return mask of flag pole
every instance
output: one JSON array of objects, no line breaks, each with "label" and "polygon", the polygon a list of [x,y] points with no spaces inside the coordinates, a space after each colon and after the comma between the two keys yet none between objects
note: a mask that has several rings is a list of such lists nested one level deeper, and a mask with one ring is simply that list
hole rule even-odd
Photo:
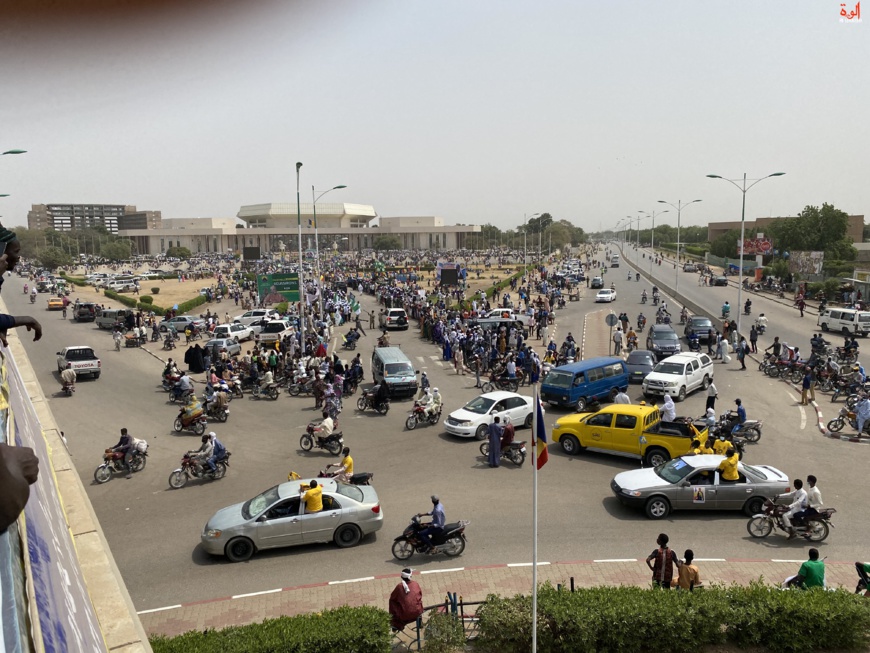
[{"label": "flag pole", "polygon": [[532,453],[533,483],[533,543],[532,554],[533,558],[532,589],[532,645],[531,652],[536,653],[537,649],[537,544],[537,519],[538,499],[537,495],[538,477],[537,452],[537,441],[539,413],[539,384],[533,384],[533,398]]}]

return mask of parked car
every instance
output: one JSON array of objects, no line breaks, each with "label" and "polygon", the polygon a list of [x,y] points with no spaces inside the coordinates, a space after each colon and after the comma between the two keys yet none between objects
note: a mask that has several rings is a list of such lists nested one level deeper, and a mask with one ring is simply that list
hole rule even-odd
[{"label": "parked car", "polygon": [[612,289],[603,289],[598,291],[596,295],[595,302],[613,302],[616,298],[616,291]]},{"label": "parked car", "polygon": [[699,341],[704,342],[709,342],[711,330],[714,335],[716,331],[710,318],[695,315],[690,317],[684,329],[684,334],[687,338],[693,333],[697,333]]},{"label": "parked car", "polygon": [[231,562],[241,562],[249,559],[259,550],[314,543],[333,542],[341,548],[355,547],[362,538],[381,529],[383,522],[383,514],[375,488],[369,485],[361,486],[339,483],[332,479],[315,479],[322,488],[323,510],[312,514],[305,511],[305,503],[300,500],[300,485],[309,485],[311,478],[298,481],[282,483],[267,490],[247,501],[221,509],[209,519],[201,534],[201,543],[204,550],[211,555],[225,555]]},{"label": "parked car", "polygon": [[699,511],[722,510],[739,510],[749,517],[761,513],[765,500],[789,491],[789,479],[787,475],[775,468],[765,465],[748,465],[742,462],[738,463],[738,482],[723,484],[718,468],[724,456],[708,454],[675,458],[662,466],[632,470],[617,474],[611,482],[611,490],[622,504],[632,507],[642,508],[649,519],[662,519],[668,516],[672,510],[692,510]]},{"label": "parked car", "polygon": [[714,366],[711,357],[705,353],[698,353],[688,352],[669,357],[658,363],[652,372],[647,375],[642,384],[643,395],[649,399],[668,394],[676,401],[683,401],[689,392],[699,389],[706,390],[712,381],[714,374]]},{"label": "parked car", "polygon": [[593,277],[590,283],[590,288],[593,289],[599,288],[599,289],[604,287],[604,282],[602,277]]},{"label": "parked car", "polygon": [[728,278],[725,276],[718,276],[714,277],[711,283],[712,286],[728,286]]},{"label": "parked car", "polygon": [[629,382],[642,382],[645,377],[652,371],[656,364],[656,358],[654,353],[648,350],[634,350],[628,356],[626,363],[629,373]]},{"label": "parked car", "polygon": [[204,345],[206,349],[210,350],[213,362],[216,358],[216,354],[219,354],[222,348],[225,348],[230,356],[241,355],[242,346],[233,338],[213,338]]},{"label": "parked car", "polygon": [[678,336],[670,325],[660,324],[651,325],[647,334],[646,345],[646,349],[654,352],[656,356],[659,360],[668,356],[681,352],[681,343]]},{"label": "parked car", "polygon": [[487,438],[489,426],[497,414],[503,420],[507,415],[515,427],[524,426],[531,427],[533,407],[534,402],[533,398],[506,391],[498,391],[479,395],[466,404],[463,408],[453,411],[444,421],[445,430],[450,434],[462,437],[474,437],[481,441]]},{"label": "parked car", "polygon": [[234,323],[230,324],[224,324],[216,326],[211,335],[216,338],[230,338],[239,342],[252,339],[255,332],[253,328],[240,323]]}]

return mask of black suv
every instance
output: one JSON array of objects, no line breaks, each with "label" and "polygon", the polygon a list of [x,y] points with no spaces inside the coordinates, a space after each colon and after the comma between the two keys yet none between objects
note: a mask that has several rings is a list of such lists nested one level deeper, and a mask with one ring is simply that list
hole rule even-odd
[{"label": "black suv", "polygon": [[96,305],[92,303],[79,303],[74,311],[73,318],[76,322],[94,321],[96,317],[97,311]]},{"label": "black suv", "polygon": [[651,325],[647,336],[646,349],[652,351],[659,360],[681,352],[682,347],[678,336],[670,325],[661,324]]},{"label": "black suv", "polygon": [[692,333],[697,333],[699,341],[706,342],[709,340],[711,329],[714,334],[716,330],[712,322],[709,318],[701,316],[691,316],[685,326],[684,333],[687,339]]}]

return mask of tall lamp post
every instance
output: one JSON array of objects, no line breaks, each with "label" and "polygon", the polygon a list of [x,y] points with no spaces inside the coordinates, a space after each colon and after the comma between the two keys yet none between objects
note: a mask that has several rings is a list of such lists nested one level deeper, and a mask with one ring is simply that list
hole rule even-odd
[{"label": "tall lamp post", "polygon": [[527,223],[528,219],[540,216],[540,213],[535,213],[535,214],[528,216],[524,213],[524,268],[528,268],[527,245]]},{"label": "tall lamp post", "polygon": [[[643,213],[652,218],[651,243],[650,271],[650,277],[652,277],[652,269],[654,253],[654,239],[655,219],[656,215],[661,215],[661,214],[669,212],[669,210],[665,210],[657,213],[654,211],[650,213],[645,212],[641,211]],[[649,280],[652,282],[652,279]]]},{"label": "tall lamp post", "polygon": [[338,185],[330,189],[323,191],[315,197],[316,190],[312,184],[313,212],[313,222],[315,233],[315,254],[318,292],[318,310],[321,320],[324,320],[322,294],[322,286],[320,278],[321,272],[319,254],[319,249],[318,230],[316,212],[316,202],[324,195],[334,190],[347,188],[345,185]]},{"label": "tall lamp post", "polygon": [[747,176],[745,172],[742,181],[742,186],[735,180],[724,178],[718,175],[705,175],[709,178],[720,179],[727,181],[736,187],[742,194],[741,229],[741,233],[739,247],[739,260],[738,293],[737,312],[738,320],[736,338],[741,333],[742,295],[743,256],[745,231],[745,200],[747,191],[764,179],[775,177],[782,176],[786,173],[780,172],[776,172],[755,180],[747,188]]},{"label": "tall lamp post", "polygon": [[657,202],[667,204],[676,209],[678,213],[677,228],[677,264],[675,270],[675,291],[678,295],[679,290],[680,244],[680,227],[681,209],[691,204],[703,201],[698,199],[690,202],[684,205],[680,201],[675,205],[672,203],[666,201],[660,200]]},{"label": "tall lamp post", "polygon": [[298,243],[299,266],[298,277],[298,281],[300,313],[300,330],[299,335],[300,349],[304,352],[304,346],[305,322],[306,322],[305,315],[304,288],[303,255],[301,218],[300,190],[299,186],[300,176],[300,169],[303,165],[301,161],[296,163],[297,209]]}]

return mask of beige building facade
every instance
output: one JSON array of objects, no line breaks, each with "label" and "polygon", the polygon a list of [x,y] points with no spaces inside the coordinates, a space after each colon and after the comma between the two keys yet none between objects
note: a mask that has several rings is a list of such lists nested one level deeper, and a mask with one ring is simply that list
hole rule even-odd
[{"label": "beige building facade", "polygon": [[[739,221],[713,222],[708,224],[708,241],[711,242],[723,234],[734,229],[741,230],[741,222]],[[858,243],[863,242],[864,215],[850,215],[847,233],[846,235],[852,238],[853,242]],[[747,234],[757,231],[767,234],[771,224],[779,220],[786,219],[782,217],[767,217],[754,220],[745,220],[745,229]]]}]

